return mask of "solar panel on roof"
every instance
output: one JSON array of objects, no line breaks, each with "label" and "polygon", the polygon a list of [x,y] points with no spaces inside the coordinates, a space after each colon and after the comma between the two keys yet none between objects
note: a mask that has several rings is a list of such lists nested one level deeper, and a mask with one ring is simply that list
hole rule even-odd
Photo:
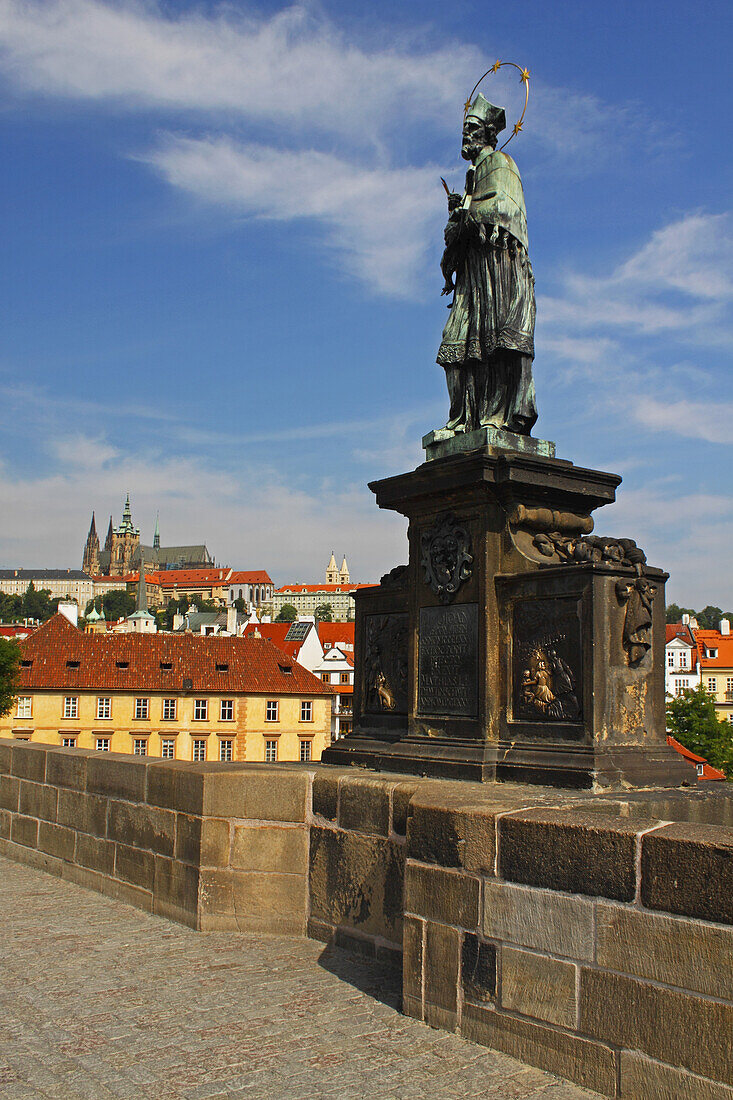
[{"label": "solar panel on roof", "polygon": [[304,641],[312,624],[309,622],[293,622],[289,628],[285,637],[285,641]]}]

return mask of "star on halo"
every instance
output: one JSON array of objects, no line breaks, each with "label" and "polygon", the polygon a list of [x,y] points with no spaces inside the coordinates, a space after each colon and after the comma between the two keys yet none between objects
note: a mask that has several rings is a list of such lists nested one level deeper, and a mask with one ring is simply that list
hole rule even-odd
[{"label": "star on halo", "polygon": [[502,62],[499,60],[497,60],[490,70],[491,73],[494,73],[499,72],[498,71],[501,66]]},{"label": "star on halo", "polygon": [[529,79],[530,73],[528,69],[525,68],[521,70],[521,75],[520,79],[522,83],[527,83],[528,79]]}]

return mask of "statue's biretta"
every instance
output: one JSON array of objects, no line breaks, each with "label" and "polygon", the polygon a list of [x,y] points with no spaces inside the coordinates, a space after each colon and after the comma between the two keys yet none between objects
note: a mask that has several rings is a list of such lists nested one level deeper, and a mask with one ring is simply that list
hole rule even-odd
[{"label": "statue's biretta", "polygon": [[492,104],[479,92],[473,103],[468,110],[466,116],[476,118],[493,126],[497,134],[506,128],[505,110]]}]

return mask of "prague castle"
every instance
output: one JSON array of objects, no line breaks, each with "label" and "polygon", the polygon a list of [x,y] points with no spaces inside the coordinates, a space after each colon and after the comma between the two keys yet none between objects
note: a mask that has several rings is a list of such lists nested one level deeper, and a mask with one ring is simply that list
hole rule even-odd
[{"label": "prague castle", "polygon": [[100,546],[94,511],[83,553],[82,568],[84,573],[94,576],[123,576],[139,569],[141,561],[146,571],[154,570],[203,568],[215,564],[205,544],[196,544],[166,547],[161,547],[159,525],[157,517],[152,546],[140,542],[140,529],[133,525],[129,494],[125,502],[121,523],[114,527],[111,515],[103,550]]}]

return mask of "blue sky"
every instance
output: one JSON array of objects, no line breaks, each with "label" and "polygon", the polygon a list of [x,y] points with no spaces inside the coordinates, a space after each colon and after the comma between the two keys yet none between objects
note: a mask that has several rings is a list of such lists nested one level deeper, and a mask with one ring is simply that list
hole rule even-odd
[{"label": "blue sky", "polygon": [[[0,0],[0,141],[3,148],[0,383],[4,428],[0,445],[0,565],[77,566],[92,507],[102,530],[129,488],[135,520],[148,540],[159,509],[163,543],[205,540],[219,561],[240,568],[268,568],[276,581],[320,579],[331,551],[347,554],[354,578],[369,581],[406,558],[405,522],[376,509],[366,481],[412,468],[421,461],[420,437],[448,415],[443,373],[434,361],[446,312],[439,267],[445,209],[440,174],[459,188],[465,166],[459,156],[462,103],[475,80],[497,57],[517,61],[532,70],[531,97],[524,131],[510,147],[523,175],[538,299],[535,370],[540,417],[534,434],[556,440],[559,457],[624,475],[618,503],[596,514],[598,532],[634,537],[671,576],[667,597],[685,604],[733,606],[733,494],[730,300],[733,283],[729,69],[730,3],[550,1],[385,4],[378,0],[296,5],[85,0]],[[484,92],[516,118],[523,94],[514,69],[486,80]]]}]

